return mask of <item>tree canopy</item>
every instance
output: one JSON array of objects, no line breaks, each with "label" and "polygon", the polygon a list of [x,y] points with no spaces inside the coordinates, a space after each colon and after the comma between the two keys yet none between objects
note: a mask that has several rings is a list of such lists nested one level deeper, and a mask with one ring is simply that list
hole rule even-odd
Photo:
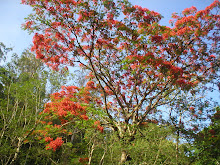
[{"label": "tree canopy", "polygon": [[[33,40],[33,44],[32,51],[36,52],[36,57],[40,59],[55,70],[69,66],[80,67],[90,72],[87,77],[88,82],[83,91],[83,99],[74,99],[75,102],[86,104],[94,109],[102,109],[104,113],[101,115],[95,115],[95,119],[105,128],[109,128],[116,133],[119,139],[128,139],[127,143],[133,141],[139,127],[145,120],[150,119],[150,114],[157,113],[160,106],[171,105],[175,99],[179,94],[193,92],[193,90],[201,84],[212,82],[216,83],[216,79],[218,71],[219,57],[217,53],[219,48],[218,37],[219,15],[215,12],[219,10],[220,1],[216,0],[209,6],[204,9],[199,11],[193,6],[184,10],[180,15],[174,13],[171,20],[173,27],[162,26],[159,23],[162,17],[159,13],[137,5],[133,5],[126,0],[95,0],[91,1],[87,0],[22,0],[23,4],[31,5],[35,11],[27,19],[23,28],[35,33]],[[65,87],[67,91],[61,98],[63,99],[75,97],[75,93],[80,92],[77,87]],[[62,106],[52,111],[63,118],[67,118],[69,112],[73,114],[71,110]],[[71,117],[67,120],[61,119],[63,124],[70,122]],[[127,155],[124,159],[122,153],[121,163],[126,162]],[[89,118],[94,118],[91,112]],[[46,108],[43,113],[48,113]]]}]

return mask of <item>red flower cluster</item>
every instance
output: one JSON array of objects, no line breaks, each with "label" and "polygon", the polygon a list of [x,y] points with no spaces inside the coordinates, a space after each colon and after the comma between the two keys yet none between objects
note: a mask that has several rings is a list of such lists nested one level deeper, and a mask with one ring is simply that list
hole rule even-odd
[{"label": "red flower cluster", "polygon": [[104,128],[100,125],[100,121],[96,121],[95,120],[94,125],[98,131],[99,130],[102,134],[104,130]]},{"label": "red flower cluster", "polygon": [[89,160],[89,158],[85,157],[87,158],[79,158],[79,162],[82,163],[88,162]]},{"label": "red flower cluster", "polygon": [[86,85],[88,87],[92,89],[95,89],[95,85],[93,81],[88,81]]},{"label": "red flower cluster", "polygon": [[184,10],[183,10],[182,14],[185,15],[194,14],[197,10],[197,8],[193,6],[189,8],[187,8]]},{"label": "red flower cluster", "polygon": [[163,39],[163,37],[158,35],[155,35],[151,37],[151,41],[155,43],[161,43],[161,42]]},{"label": "red flower cluster", "polygon": [[48,142],[52,141],[54,139],[50,137],[45,137],[45,141]]},{"label": "red flower cluster", "polygon": [[46,147],[47,150],[49,150],[53,149],[53,151],[57,151],[56,150],[61,147],[64,142],[61,137],[57,137],[57,138],[49,143]]}]

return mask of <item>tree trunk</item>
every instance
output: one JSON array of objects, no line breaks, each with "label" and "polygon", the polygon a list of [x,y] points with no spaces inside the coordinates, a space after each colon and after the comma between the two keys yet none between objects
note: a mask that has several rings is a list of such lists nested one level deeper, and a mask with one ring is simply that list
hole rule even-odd
[{"label": "tree trunk", "polygon": [[10,164],[14,164],[15,160],[16,160],[18,155],[20,151],[21,145],[22,147],[22,142],[23,142],[22,138],[19,137],[18,140],[17,148],[13,158]]},{"label": "tree trunk", "polygon": [[89,160],[88,165],[91,165],[92,156],[95,146],[93,142],[90,153],[89,154]]},{"label": "tree trunk", "polygon": [[127,160],[127,152],[124,150],[122,150],[121,156],[120,165],[124,164]]},{"label": "tree trunk", "polygon": [[176,164],[179,165],[178,161],[179,157],[179,138],[180,132],[179,127],[177,131],[176,144]]}]

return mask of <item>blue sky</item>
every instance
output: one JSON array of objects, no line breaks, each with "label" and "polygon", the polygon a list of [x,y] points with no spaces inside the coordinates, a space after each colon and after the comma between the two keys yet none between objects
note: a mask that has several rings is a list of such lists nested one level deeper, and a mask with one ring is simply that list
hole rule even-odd
[{"label": "blue sky", "polygon": [[20,4],[20,0],[0,0],[0,42],[2,42],[7,46],[14,47],[14,52],[16,52],[19,54],[26,48],[31,44],[32,38],[28,33],[24,31],[20,28],[22,23],[24,22],[24,17],[26,17],[32,10],[30,7],[23,5]]},{"label": "blue sky", "polygon": [[[0,0],[0,42],[3,42],[7,46],[13,47],[15,52],[19,54],[32,43],[32,36],[30,35],[25,31],[24,31],[20,28],[22,23],[24,23],[24,18],[33,11],[32,10],[29,6],[28,6],[20,4],[20,0]],[[131,0],[129,1],[133,4],[142,6],[160,13],[165,17],[161,23],[167,25],[169,21],[170,17],[173,12],[180,12],[184,9],[193,6],[197,7],[199,9],[203,9],[214,1],[215,0]]]}]

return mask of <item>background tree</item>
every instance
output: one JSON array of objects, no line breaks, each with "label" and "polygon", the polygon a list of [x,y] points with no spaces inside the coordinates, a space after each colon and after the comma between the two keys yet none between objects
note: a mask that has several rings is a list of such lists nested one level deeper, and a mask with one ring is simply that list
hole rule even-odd
[{"label": "background tree", "polygon": [[[27,50],[22,53],[21,57],[18,57],[15,53],[11,60],[11,61],[0,68],[1,91],[0,106],[0,120],[1,118],[0,127],[0,156],[1,164],[16,164],[16,162],[25,162],[29,155],[34,146],[36,150],[39,149],[38,145],[35,146],[31,143],[27,143],[27,139],[35,129],[38,123],[39,118],[38,113],[44,109],[44,104],[48,101],[47,86],[49,83],[50,72],[46,71],[45,65],[33,55],[30,51]],[[61,77],[58,83],[58,86],[51,85],[52,89],[60,88],[59,83],[65,83],[63,75],[53,74],[53,77]],[[41,159],[36,156],[31,160],[36,159]]]},{"label": "background tree", "polygon": [[[201,83],[208,83],[216,77],[218,72],[215,61],[218,55],[216,51],[218,44],[218,40],[214,37],[218,30],[219,15],[215,12],[219,7],[219,1],[215,1],[204,10],[199,11],[194,7],[185,9],[180,16],[176,14],[173,15],[175,26],[172,28],[160,25],[159,22],[162,17],[160,14],[138,6],[133,6],[126,0],[96,0],[92,1],[86,0],[77,1],[71,0],[53,0],[49,1],[39,0],[22,0],[22,3],[27,4],[32,6],[35,12],[28,17],[24,28],[32,32],[36,32],[33,39],[34,46],[31,48],[35,52],[37,57],[55,70],[67,65],[74,66],[78,64],[84,69],[90,71],[87,87],[97,91],[97,95],[93,98],[86,102],[86,104],[92,104],[94,109],[103,109],[105,114],[101,116],[97,116],[100,120],[101,125],[111,129],[116,133],[121,142],[127,144],[135,140],[135,136],[139,127],[145,120],[150,118],[152,113],[157,112],[159,107],[175,101],[175,97],[184,92],[190,92],[195,87]],[[128,156],[127,151],[122,150],[121,163],[125,162]]]},{"label": "background tree", "polygon": [[[7,77],[7,72],[1,65],[0,68],[0,97],[2,98],[4,94],[3,95],[4,91],[3,93],[4,84],[8,82],[6,81],[8,81],[6,77]],[[12,48],[8,48],[3,44],[5,43],[0,42],[0,62],[2,62],[6,59],[6,55],[11,49]]]},{"label": "background tree", "polygon": [[2,62],[2,59],[4,61],[6,57],[6,54],[13,49],[11,48],[6,47],[4,43],[2,42],[0,42],[0,62]]},{"label": "background tree", "polygon": [[195,140],[193,144],[192,153],[191,159],[192,157],[192,164],[196,164],[200,165],[205,164],[218,164],[220,159],[220,154],[219,156],[220,148],[220,138],[219,127],[220,111],[219,107],[217,107],[216,112],[212,117],[211,115],[211,124],[195,135]]}]

